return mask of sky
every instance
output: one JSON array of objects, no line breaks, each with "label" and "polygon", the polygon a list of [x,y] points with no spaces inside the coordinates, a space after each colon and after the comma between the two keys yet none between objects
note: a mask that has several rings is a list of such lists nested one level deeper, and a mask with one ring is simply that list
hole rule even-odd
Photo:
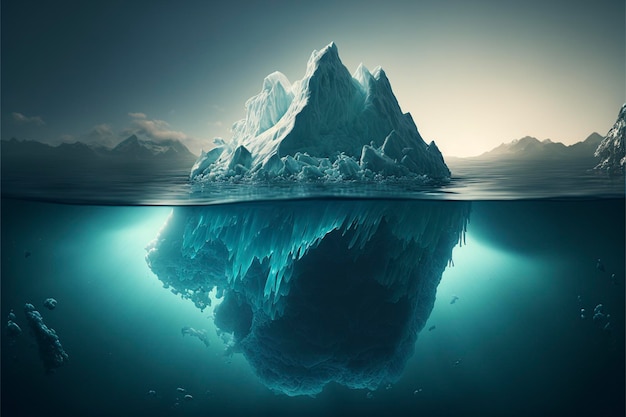
[{"label": "sky", "polygon": [[385,70],[402,110],[411,113],[425,142],[435,141],[445,156],[474,156],[525,135],[572,144],[595,132],[605,135],[617,118],[619,108],[626,100],[626,65],[625,4],[623,0],[501,0],[327,1],[248,1],[83,1],[1,0],[1,139],[33,139],[53,144],[78,141],[112,146],[135,132],[152,139],[180,139],[195,153],[211,148],[215,136],[229,140],[231,124],[245,116],[245,101],[260,91],[265,75],[281,70],[292,82],[303,77],[310,54],[334,40],[344,65],[352,74],[360,62],[371,70],[379,65]]}]

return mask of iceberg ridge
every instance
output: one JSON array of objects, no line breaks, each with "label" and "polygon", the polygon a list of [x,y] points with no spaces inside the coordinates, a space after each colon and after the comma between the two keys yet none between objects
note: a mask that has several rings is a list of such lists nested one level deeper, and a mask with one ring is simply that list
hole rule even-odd
[{"label": "iceberg ridge", "polygon": [[406,177],[441,181],[449,178],[450,173],[434,141],[429,145],[422,139],[410,114],[402,113],[385,72],[378,66],[372,73],[361,64],[352,76],[341,61],[335,44],[331,43],[319,51],[313,51],[303,78],[291,84],[281,72],[274,72],[264,79],[261,92],[245,102],[246,117],[233,125],[233,138],[228,144],[219,138],[210,152],[203,152],[191,170],[190,178],[195,184],[218,180],[265,180],[278,178],[296,180],[379,180],[388,177]]}]

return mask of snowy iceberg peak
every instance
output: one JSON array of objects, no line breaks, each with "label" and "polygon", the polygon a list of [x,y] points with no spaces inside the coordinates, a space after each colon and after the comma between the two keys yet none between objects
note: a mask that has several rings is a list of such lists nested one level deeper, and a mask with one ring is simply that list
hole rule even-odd
[{"label": "snowy iceberg peak", "polygon": [[[234,124],[232,141],[201,156],[192,169],[190,179],[200,182],[233,178],[270,179],[277,177],[304,180],[378,179],[388,176],[439,179],[449,178],[450,173],[436,147],[429,147],[421,137],[410,115],[402,113],[385,72],[378,66],[372,73],[361,64],[352,76],[340,60],[336,45],[332,43],[321,50],[313,52],[308,62],[304,78],[291,84],[281,72],[274,72],[265,78],[261,92],[246,102],[246,118]],[[396,149],[395,154],[386,153],[384,143],[388,149]]]},{"label": "snowy iceberg peak", "polygon": [[277,71],[267,76],[264,80],[262,91],[257,95],[249,99],[245,104],[246,112],[246,119],[237,122],[233,127],[234,135],[234,140],[250,137],[256,137],[276,124],[283,116],[289,107],[293,99],[293,94],[291,90],[291,85],[286,76]]},{"label": "snowy iceberg peak", "polygon": [[600,163],[594,168],[597,169],[617,173],[624,173],[626,166],[626,102],[621,108],[616,122],[599,145],[595,152],[595,156],[601,158]]}]

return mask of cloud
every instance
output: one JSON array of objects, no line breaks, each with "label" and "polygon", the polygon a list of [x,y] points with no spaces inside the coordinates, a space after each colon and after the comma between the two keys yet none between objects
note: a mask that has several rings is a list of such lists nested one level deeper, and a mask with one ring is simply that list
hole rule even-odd
[{"label": "cloud", "polygon": [[173,130],[168,123],[162,120],[154,119],[140,118],[134,117],[132,128],[134,128],[135,132],[142,134],[156,141],[172,139],[183,141],[190,139],[188,135],[180,131]]},{"label": "cloud", "polygon": [[118,144],[123,138],[120,134],[115,132],[110,125],[106,123],[102,123],[94,126],[91,131],[81,138],[81,141],[91,144],[96,144],[101,145],[107,147],[112,147]]},{"label": "cloud", "polygon": [[13,112],[12,115],[14,121],[20,124],[33,124],[38,126],[42,126],[46,124],[45,123],[43,119],[39,116],[27,116],[21,113],[17,112]]},{"label": "cloud", "polygon": [[206,145],[205,141],[200,140],[189,135],[181,131],[174,130],[166,121],[157,119],[149,119],[145,113],[138,112],[136,113],[127,113],[132,119],[131,126],[123,131],[122,134],[128,136],[132,134],[138,134],[156,142],[167,140],[178,140],[187,146],[192,153],[199,154],[202,149]]}]

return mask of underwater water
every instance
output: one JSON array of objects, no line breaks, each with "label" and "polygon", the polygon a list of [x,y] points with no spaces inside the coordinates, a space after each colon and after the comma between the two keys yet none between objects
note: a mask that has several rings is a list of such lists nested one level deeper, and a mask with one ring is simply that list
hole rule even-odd
[{"label": "underwater water", "polygon": [[[249,199],[225,186],[201,204],[178,198],[184,191],[130,188],[108,200],[88,194],[34,199],[34,194],[2,198],[1,313],[3,318],[1,411],[3,416],[67,415],[112,416],[296,415],[561,416],[624,416],[625,209],[622,179],[612,180],[609,194],[578,187],[575,198],[525,198],[529,195],[498,189],[499,199],[483,198],[488,194],[415,190],[399,194],[397,184],[375,192],[342,188],[330,199],[324,186],[308,200],[292,190]],[[69,359],[48,374],[25,314],[25,304],[30,302],[56,334]],[[22,333],[12,336],[5,326],[12,309]],[[53,310],[43,304],[50,297],[58,301]]]}]

